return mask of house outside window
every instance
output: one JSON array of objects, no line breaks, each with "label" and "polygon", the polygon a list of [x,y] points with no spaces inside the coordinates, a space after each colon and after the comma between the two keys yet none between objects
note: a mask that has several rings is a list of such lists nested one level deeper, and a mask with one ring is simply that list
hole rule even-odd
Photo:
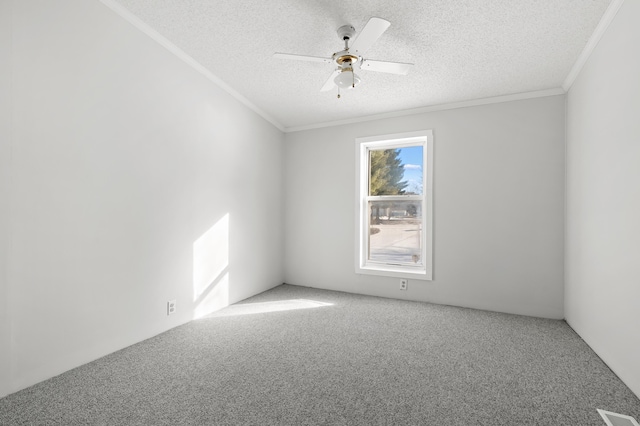
[{"label": "house outside window", "polygon": [[431,130],[417,132],[361,138],[356,138],[356,200],[356,273],[431,280],[433,272],[432,257],[432,236],[433,232],[432,217],[433,136]]}]

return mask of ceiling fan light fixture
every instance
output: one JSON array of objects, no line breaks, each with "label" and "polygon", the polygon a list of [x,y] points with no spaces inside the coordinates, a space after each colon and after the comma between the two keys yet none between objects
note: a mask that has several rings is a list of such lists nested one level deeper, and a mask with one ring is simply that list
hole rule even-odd
[{"label": "ceiling fan light fixture", "polygon": [[346,89],[353,88],[360,84],[361,80],[359,76],[353,72],[352,68],[348,68],[343,70],[335,77],[334,82],[340,89]]}]

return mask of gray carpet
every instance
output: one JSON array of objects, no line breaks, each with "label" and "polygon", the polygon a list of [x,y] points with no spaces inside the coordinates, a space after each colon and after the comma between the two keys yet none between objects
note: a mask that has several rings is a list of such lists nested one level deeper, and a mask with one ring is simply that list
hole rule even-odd
[{"label": "gray carpet", "polygon": [[[413,302],[400,301],[283,285],[228,308],[210,317],[184,325],[0,400],[0,425],[432,425],[604,425],[595,408],[628,414],[640,419],[640,401],[564,322]],[[272,312],[247,313],[251,307]]]}]

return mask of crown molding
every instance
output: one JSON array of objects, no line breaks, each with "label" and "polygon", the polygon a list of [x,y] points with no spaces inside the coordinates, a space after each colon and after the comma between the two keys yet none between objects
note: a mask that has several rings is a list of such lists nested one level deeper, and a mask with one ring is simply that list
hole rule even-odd
[{"label": "crown molding", "polygon": [[562,85],[563,88],[567,93],[573,84],[598,43],[617,14],[624,1],[625,0],[613,0],[603,15],[580,55],[573,66]]},{"label": "crown molding", "polygon": [[535,98],[562,95],[566,93],[562,88],[553,88],[544,90],[528,92],[485,98],[464,101],[416,108],[354,118],[320,123],[302,126],[286,127],[284,131],[287,133],[351,124],[370,121],[425,113],[476,106]]},{"label": "crown molding", "polygon": [[145,34],[164,47],[169,51],[226,92],[232,96],[241,103],[256,113],[269,122],[281,131],[285,132],[285,127],[272,117],[236,91],[194,59],[182,50],[156,31],[114,0],[100,0],[100,2]]}]

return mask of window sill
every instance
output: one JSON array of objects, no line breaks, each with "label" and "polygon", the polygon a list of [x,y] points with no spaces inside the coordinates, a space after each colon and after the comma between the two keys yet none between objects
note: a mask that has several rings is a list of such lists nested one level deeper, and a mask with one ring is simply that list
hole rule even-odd
[{"label": "window sill", "polygon": [[355,273],[360,274],[382,276],[424,280],[432,280],[432,276],[431,271],[426,271],[423,269],[412,269],[405,267],[395,267],[391,265],[379,265],[373,266],[369,265],[367,266],[357,267]]}]

